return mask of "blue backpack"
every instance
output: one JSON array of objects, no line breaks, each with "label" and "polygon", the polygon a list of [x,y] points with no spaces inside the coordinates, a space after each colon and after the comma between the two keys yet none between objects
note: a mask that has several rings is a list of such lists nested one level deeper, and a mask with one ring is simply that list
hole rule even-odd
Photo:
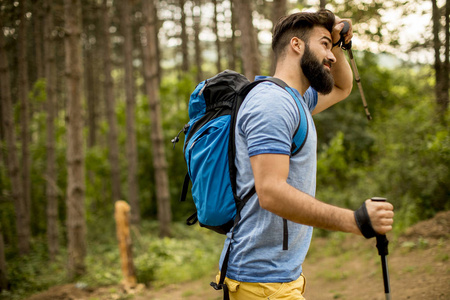
[{"label": "blue backpack", "polygon": [[[233,236],[233,229],[240,220],[240,212],[245,204],[255,193],[255,187],[246,195],[242,198],[238,197],[236,191],[236,168],[234,163],[236,154],[235,143],[235,128],[237,115],[242,102],[251,89],[261,82],[268,81],[272,82],[287,90],[296,102],[300,117],[299,125],[292,140],[291,156],[299,152],[305,143],[308,132],[308,123],[304,107],[291,88],[278,78],[266,78],[251,82],[244,76],[233,71],[226,70],[209,79],[199,83],[190,97],[189,106],[189,116],[190,120],[172,141],[174,145],[179,139],[181,132],[185,132],[184,155],[188,170],[184,182],[180,200],[185,201],[188,190],[189,182],[193,182],[191,191],[197,211],[187,219],[187,224],[192,225],[199,221],[199,225],[226,235],[231,229],[231,240]],[[211,282],[211,286],[217,290],[223,290],[224,300],[229,300],[228,286],[224,283],[231,249],[230,242],[223,261],[219,283]],[[288,250],[288,234],[287,221],[283,218],[283,250]]]},{"label": "blue backpack", "polygon": [[308,131],[307,119],[303,105],[293,91],[282,81],[276,78],[266,78],[251,82],[243,75],[233,71],[226,70],[213,77],[199,83],[191,95],[188,108],[190,121],[172,141],[175,146],[181,132],[185,132],[184,155],[188,170],[183,185],[180,201],[185,201],[188,190],[189,182],[192,182],[191,192],[197,211],[187,219],[186,223],[191,226],[198,221],[201,226],[225,235],[239,220],[239,213],[242,208],[255,192],[255,187],[241,199],[236,195],[235,138],[235,128],[237,113],[245,97],[251,89],[261,82],[270,81],[286,89],[295,100],[300,114],[300,122],[293,138],[291,155],[298,153],[305,143]]}]

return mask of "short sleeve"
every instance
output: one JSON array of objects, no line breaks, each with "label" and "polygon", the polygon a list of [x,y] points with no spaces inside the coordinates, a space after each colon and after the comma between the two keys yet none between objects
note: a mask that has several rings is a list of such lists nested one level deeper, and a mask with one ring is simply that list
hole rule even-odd
[{"label": "short sleeve", "polygon": [[281,154],[290,155],[292,138],[299,122],[298,110],[292,98],[288,92],[274,84],[268,82],[260,84],[252,90],[246,98],[239,112],[237,124],[238,133],[244,135],[247,142],[249,157],[261,154]]}]

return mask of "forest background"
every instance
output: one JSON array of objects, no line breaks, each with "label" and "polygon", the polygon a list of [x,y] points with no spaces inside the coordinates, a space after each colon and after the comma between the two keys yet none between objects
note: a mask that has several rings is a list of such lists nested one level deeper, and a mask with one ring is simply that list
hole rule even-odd
[{"label": "forest background", "polygon": [[[114,202],[120,199],[130,202],[136,272],[139,283],[188,280],[207,272],[216,264],[222,238],[201,229],[186,229],[181,223],[195,210],[190,197],[186,203],[177,202],[186,170],[180,142],[174,149],[171,141],[188,121],[187,106],[190,93],[197,83],[225,69],[234,69],[252,78],[257,74],[270,75],[273,69],[270,42],[272,24],[281,16],[289,12],[328,8],[342,18],[351,18],[354,25],[353,51],[373,120],[366,119],[356,84],[348,100],[314,117],[319,137],[318,158],[317,199],[354,210],[370,196],[386,196],[396,207],[395,231],[399,232],[418,221],[450,208],[449,75],[449,1],[392,0],[326,1],[247,0],[243,1],[211,0],[123,1],[95,0],[46,0],[16,1],[0,0],[0,117],[0,289],[5,297],[20,297],[56,284],[73,281],[93,285],[117,283],[121,280],[118,251],[115,243]],[[427,21],[408,39],[404,38],[416,22],[411,16]],[[326,231],[315,231],[319,235],[328,235]],[[179,274],[174,278],[175,266]]]}]

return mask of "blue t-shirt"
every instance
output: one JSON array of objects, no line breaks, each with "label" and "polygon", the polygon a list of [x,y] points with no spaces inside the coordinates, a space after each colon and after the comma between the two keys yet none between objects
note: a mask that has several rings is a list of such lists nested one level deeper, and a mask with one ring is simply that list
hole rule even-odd
[{"label": "blue t-shirt", "polygon": [[[260,207],[258,198],[255,193],[241,211],[241,220],[235,228],[226,277],[243,282],[287,282],[295,280],[299,277],[302,271],[302,265],[310,244],[312,233],[312,227],[287,221],[289,235],[288,250],[283,250],[283,219],[279,216],[272,213]],[[245,99],[239,111],[236,126],[236,144],[237,192],[240,197],[244,196],[254,187],[254,179],[249,157],[260,154],[281,154],[290,155],[292,141],[295,131],[299,124],[299,115],[296,103],[290,94],[286,90],[271,82],[263,82],[252,89]],[[317,92],[310,87],[302,98],[298,91],[294,90],[304,106],[308,121],[308,135],[302,150],[290,159],[290,166],[287,182],[294,187],[314,197],[316,186],[316,150],[317,138],[314,123],[310,112],[314,109],[317,103]],[[232,234],[228,232],[221,258],[221,266]]]}]

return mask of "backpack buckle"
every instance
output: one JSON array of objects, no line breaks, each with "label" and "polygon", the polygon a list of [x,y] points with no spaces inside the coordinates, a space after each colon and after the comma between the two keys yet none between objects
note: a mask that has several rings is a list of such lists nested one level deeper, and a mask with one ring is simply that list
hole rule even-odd
[{"label": "backpack buckle", "polygon": [[216,290],[222,290],[223,288],[223,284],[218,284],[215,282],[211,282],[210,285],[211,286]]},{"label": "backpack buckle", "polygon": [[179,142],[179,137],[182,132],[185,134],[186,134],[190,126],[190,124],[185,124],[182,130],[179,131],[176,137],[174,137],[171,141],[173,145],[173,149],[174,149],[177,142]]}]

